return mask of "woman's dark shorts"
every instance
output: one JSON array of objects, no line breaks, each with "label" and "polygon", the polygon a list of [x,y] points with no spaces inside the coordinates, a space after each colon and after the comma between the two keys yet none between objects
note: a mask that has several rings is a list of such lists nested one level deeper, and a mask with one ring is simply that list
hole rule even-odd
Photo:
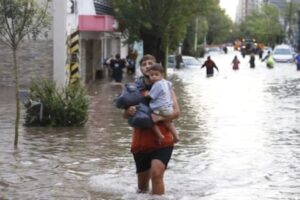
[{"label": "woman's dark shorts", "polygon": [[151,161],[155,159],[160,160],[165,166],[166,169],[168,164],[168,163],[171,157],[173,149],[173,147],[167,147],[159,149],[146,153],[139,153],[133,154],[136,166],[136,173],[138,173],[146,171],[150,169],[151,165]]}]

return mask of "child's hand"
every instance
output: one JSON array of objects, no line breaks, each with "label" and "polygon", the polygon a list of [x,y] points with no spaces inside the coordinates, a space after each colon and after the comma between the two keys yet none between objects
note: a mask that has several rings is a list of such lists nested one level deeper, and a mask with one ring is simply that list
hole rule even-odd
[{"label": "child's hand", "polygon": [[148,90],[144,90],[142,93],[143,96],[148,97],[149,95],[149,91]]},{"label": "child's hand", "polygon": [[163,117],[159,115],[155,114],[151,114],[152,119],[155,124],[157,122],[163,120]]}]

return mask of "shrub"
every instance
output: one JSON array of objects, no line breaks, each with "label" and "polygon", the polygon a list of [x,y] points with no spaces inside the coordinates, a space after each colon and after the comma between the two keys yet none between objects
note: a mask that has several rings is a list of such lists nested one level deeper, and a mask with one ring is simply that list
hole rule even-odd
[{"label": "shrub", "polygon": [[[35,81],[32,81],[29,91],[29,97],[30,101],[25,105],[26,110],[25,121],[25,126],[51,126],[55,127],[74,126],[83,126],[86,122],[88,118],[88,109],[89,101],[87,97],[85,88],[80,84],[69,85],[61,89],[57,88],[55,83],[51,81],[45,80],[39,80]],[[40,109],[38,105],[37,109],[33,106],[35,102],[37,105],[40,101],[43,107],[42,117],[40,120],[39,113]]]}]

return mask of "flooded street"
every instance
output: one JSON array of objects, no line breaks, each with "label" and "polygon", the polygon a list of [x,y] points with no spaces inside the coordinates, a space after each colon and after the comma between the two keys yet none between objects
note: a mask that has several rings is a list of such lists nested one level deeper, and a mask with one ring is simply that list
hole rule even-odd
[{"label": "flooded street", "polygon": [[[181,141],[176,146],[165,177],[166,195],[157,199],[187,200],[300,200],[300,72],[296,70],[295,64],[276,64],[274,69],[269,69],[256,58],[256,69],[249,69],[249,56],[241,60],[240,70],[233,72],[231,64],[234,54],[226,55],[212,56],[220,70],[214,77],[206,78],[205,69],[194,69],[175,71],[170,78],[174,84],[181,110],[181,117],[174,122],[180,133]],[[131,129],[121,115],[122,111],[114,107],[112,103],[115,96],[121,90],[120,86],[104,81],[93,84],[88,90],[91,100],[89,121],[84,128],[27,128],[20,125],[19,149],[13,148],[15,108],[13,89],[0,89],[0,199],[84,199],[123,200],[149,200],[154,198],[147,194],[136,194],[136,185],[135,166],[130,151]]]}]

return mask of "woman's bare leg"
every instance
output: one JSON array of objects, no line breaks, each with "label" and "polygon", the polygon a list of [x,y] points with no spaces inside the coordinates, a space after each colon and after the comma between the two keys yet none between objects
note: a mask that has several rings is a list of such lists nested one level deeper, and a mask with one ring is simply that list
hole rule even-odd
[{"label": "woman's bare leg", "polygon": [[150,172],[152,187],[152,194],[156,195],[160,195],[164,194],[165,191],[163,178],[165,170],[165,166],[160,160],[154,159],[153,161],[152,159]]},{"label": "woman's bare leg", "polygon": [[149,187],[150,175],[150,170],[146,170],[148,171],[138,173],[137,175],[138,181],[138,193],[145,193],[149,191]]}]

